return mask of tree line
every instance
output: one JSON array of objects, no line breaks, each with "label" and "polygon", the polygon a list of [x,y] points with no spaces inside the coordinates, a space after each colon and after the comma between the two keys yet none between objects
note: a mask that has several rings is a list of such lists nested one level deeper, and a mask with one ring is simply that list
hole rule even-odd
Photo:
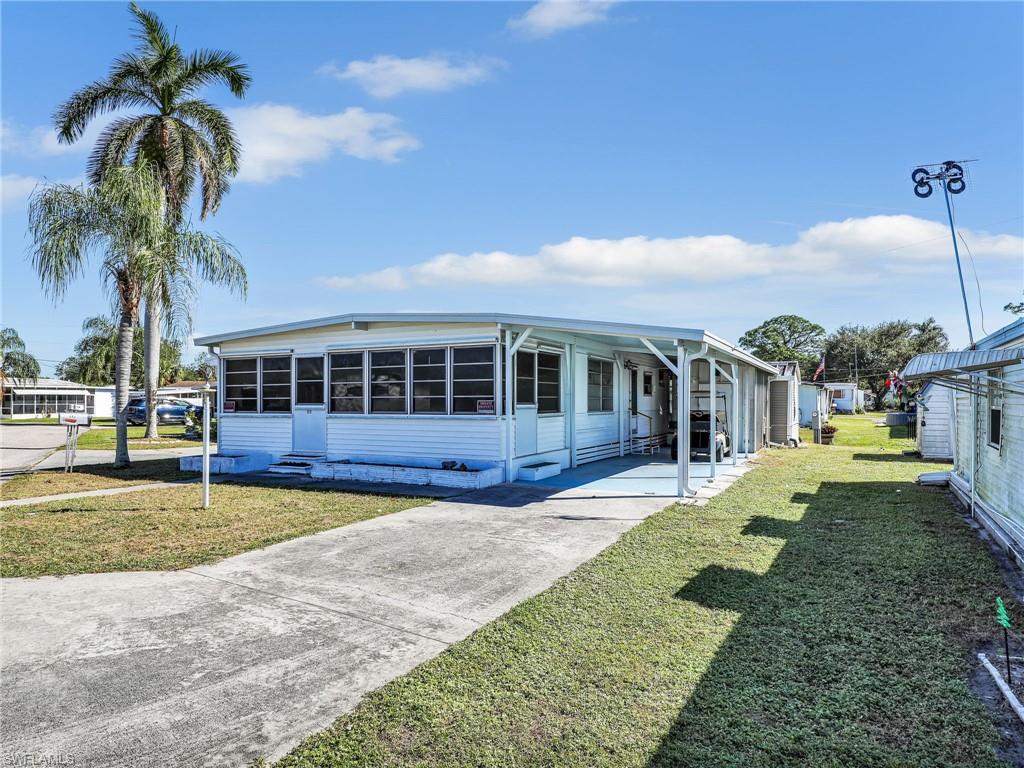
[{"label": "tree line", "polygon": [[803,380],[811,381],[820,363],[824,359],[824,370],[818,382],[859,381],[861,387],[872,391],[879,400],[886,393],[885,381],[891,371],[899,371],[916,354],[946,351],[948,347],[948,335],[932,317],[920,322],[905,320],[884,321],[874,325],[845,325],[828,334],[821,325],[797,315],[779,315],[744,333],[739,342],[742,347],[761,359],[771,361],[796,360],[800,365]]}]

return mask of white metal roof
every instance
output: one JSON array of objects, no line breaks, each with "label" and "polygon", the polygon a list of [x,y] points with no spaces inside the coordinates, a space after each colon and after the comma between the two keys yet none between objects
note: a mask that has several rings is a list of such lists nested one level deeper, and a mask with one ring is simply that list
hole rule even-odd
[{"label": "white metal roof", "polygon": [[968,350],[952,352],[928,353],[917,355],[908,362],[901,374],[904,379],[911,380],[956,375],[962,372],[1004,367],[1024,360],[1024,346],[1015,348],[988,350]]},{"label": "white metal roof", "polygon": [[347,324],[380,323],[494,324],[498,326],[533,327],[567,332],[668,341],[674,344],[678,341],[694,341],[724,352],[766,372],[777,373],[775,367],[757,358],[734,345],[702,329],[662,326],[499,313],[352,313],[198,337],[193,340],[197,346],[210,346],[233,340]]}]

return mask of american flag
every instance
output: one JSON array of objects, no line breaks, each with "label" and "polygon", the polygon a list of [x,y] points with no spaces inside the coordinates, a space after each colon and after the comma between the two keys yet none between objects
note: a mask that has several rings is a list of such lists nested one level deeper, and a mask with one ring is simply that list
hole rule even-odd
[{"label": "american flag", "polygon": [[824,373],[825,367],[825,359],[823,355],[812,377],[812,382],[817,380],[818,377]]}]

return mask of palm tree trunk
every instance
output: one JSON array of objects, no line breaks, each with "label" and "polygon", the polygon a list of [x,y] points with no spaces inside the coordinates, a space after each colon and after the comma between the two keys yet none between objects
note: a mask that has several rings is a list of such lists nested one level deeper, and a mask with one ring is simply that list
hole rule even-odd
[{"label": "palm tree trunk", "polygon": [[146,425],[145,438],[158,438],[157,401],[157,390],[159,386],[161,327],[161,303],[155,295],[146,299],[144,337],[145,395],[146,403]]},{"label": "palm tree trunk", "polygon": [[130,384],[134,327],[134,316],[130,309],[122,307],[118,329],[117,352],[115,363],[115,399],[116,437],[115,468],[125,468],[130,466],[130,459],[128,451],[128,441],[127,406],[130,396]]}]

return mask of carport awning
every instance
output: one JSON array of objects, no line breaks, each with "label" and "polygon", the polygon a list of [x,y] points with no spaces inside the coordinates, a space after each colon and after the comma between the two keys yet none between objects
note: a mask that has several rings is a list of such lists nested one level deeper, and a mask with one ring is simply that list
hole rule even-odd
[{"label": "carport awning", "polygon": [[19,389],[15,388],[13,392],[15,396],[20,396],[43,395],[47,396],[62,395],[83,396],[88,394],[88,390],[82,389],[38,389],[34,388],[24,389]]},{"label": "carport awning", "polygon": [[905,367],[901,377],[908,380],[949,377],[969,372],[1009,366],[1024,360],[1024,347],[997,350],[974,350],[938,353],[928,353],[915,356]]}]

